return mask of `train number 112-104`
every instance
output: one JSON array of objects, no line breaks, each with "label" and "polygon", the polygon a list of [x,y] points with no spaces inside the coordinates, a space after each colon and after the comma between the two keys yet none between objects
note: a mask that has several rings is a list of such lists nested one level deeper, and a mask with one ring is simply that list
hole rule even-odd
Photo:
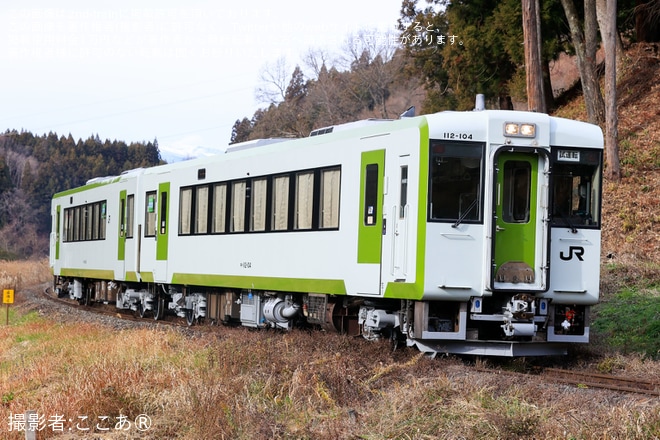
[{"label": "train number 112-104", "polygon": [[455,132],[445,132],[443,133],[443,137],[444,139],[457,140],[472,140],[473,138],[473,134],[469,133]]}]

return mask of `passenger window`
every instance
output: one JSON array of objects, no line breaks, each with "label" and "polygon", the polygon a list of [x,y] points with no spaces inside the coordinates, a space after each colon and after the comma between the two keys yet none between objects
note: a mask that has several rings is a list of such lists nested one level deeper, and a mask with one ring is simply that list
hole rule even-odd
[{"label": "passenger window", "polygon": [[246,181],[240,181],[232,184],[231,213],[231,223],[230,232],[243,232],[245,229],[245,218],[246,196]]},{"label": "passenger window", "polygon": [[195,213],[195,234],[204,234],[208,233],[208,210],[209,188],[207,184],[196,188],[196,193],[195,202],[196,206]]},{"label": "passenger window", "polygon": [[191,226],[192,200],[192,188],[182,188],[180,194],[179,226],[179,234],[184,235],[189,235],[191,232]]},{"label": "passenger window", "polygon": [[289,194],[289,175],[278,176],[273,179],[273,184],[274,188],[273,190],[272,213],[272,230],[280,231],[288,229]]},{"label": "passenger window", "polygon": [[145,237],[154,237],[156,234],[156,191],[146,193],[145,216]]},{"label": "passenger window", "polygon": [[335,169],[323,170],[321,173],[321,198],[320,229],[339,228],[339,206],[340,192],[340,177],[341,173],[339,168]]},{"label": "passenger window", "polygon": [[213,204],[213,218],[212,233],[224,233],[226,230],[225,226],[226,224],[226,207],[227,185],[223,183],[214,185]]},{"label": "passenger window", "polygon": [[313,209],[314,173],[312,172],[303,172],[296,175],[296,181],[295,216],[294,229],[299,230],[312,229]]},{"label": "passenger window", "polygon": [[127,195],[127,213],[126,218],[127,216],[126,223],[126,238],[133,238],[134,230],[134,195]]},{"label": "passenger window", "polygon": [[265,231],[266,227],[266,213],[267,191],[267,178],[260,178],[252,181],[251,194],[251,208],[250,231]]}]

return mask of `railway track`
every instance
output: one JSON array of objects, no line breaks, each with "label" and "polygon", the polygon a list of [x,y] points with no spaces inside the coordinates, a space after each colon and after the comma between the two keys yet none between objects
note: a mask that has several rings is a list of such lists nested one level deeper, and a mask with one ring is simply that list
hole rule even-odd
[{"label": "railway track", "polygon": [[597,373],[592,373],[573,370],[566,370],[554,368],[545,368],[542,374],[546,378],[564,383],[573,384],[579,387],[607,389],[616,391],[660,396],[660,383],[656,382]]},{"label": "railway track", "polygon": [[95,303],[94,305],[83,305],[74,300],[64,298],[60,298],[53,294],[50,286],[42,291],[42,295],[50,301],[66,306],[96,314],[106,316],[125,321],[140,323],[148,323],[148,322],[180,327],[188,327],[187,323],[182,319],[172,315],[166,315],[162,318],[156,321],[147,317],[143,318],[138,316],[137,312],[128,310],[118,309],[112,304]]},{"label": "railway track", "polygon": [[[536,369],[528,373],[481,367],[474,367],[478,371],[491,374],[522,375],[535,375],[549,382],[557,382],[574,385],[579,388],[588,388],[605,389],[614,391],[655,396],[660,396],[660,382],[629,378],[599,373],[592,373],[583,371],[554,368],[548,368]],[[42,293],[49,300],[65,306],[130,322],[160,324],[178,327],[188,327],[185,320],[169,314],[157,321],[139,317],[136,312],[121,310],[109,304],[96,304],[92,306],[81,305],[76,301],[55,297],[48,287]]]}]

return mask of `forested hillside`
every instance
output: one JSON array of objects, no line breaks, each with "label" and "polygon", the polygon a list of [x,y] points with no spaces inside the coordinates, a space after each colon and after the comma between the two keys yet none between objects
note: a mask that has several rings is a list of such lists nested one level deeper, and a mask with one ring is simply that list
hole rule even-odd
[{"label": "forested hillside", "polygon": [[0,135],[0,260],[46,254],[48,250],[48,238],[50,230],[50,202],[54,193],[67,189],[83,185],[88,179],[100,176],[117,175],[128,169],[158,165],[161,161],[157,142],[127,144],[121,141],[101,141],[98,136],[76,141],[70,135],[58,137],[55,133],[37,136],[29,132],[8,131]]},{"label": "forested hillside", "polygon": [[[367,118],[396,118],[411,106],[417,107],[417,114],[446,110],[470,110],[476,93],[485,93],[489,108],[527,108],[524,49],[521,0],[484,0],[469,2],[403,0],[397,35],[382,35],[363,31],[349,37],[341,54],[310,50],[302,64],[288,72],[280,66],[264,73],[264,83],[255,87],[265,106],[251,115],[235,121],[231,143],[270,137],[304,137],[317,128]],[[101,141],[98,136],[83,140],[51,133],[40,136],[10,128],[0,138],[0,260],[47,253],[50,227],[50,199],[55,192],[81,185],[90,178],[118,174],[131,168],[152,166],[162,163],[157,142]],[[623,183],[607,182],[604,211],[604,249],[657,252],[657,209],[640,209],[633,203],[637,196],[646,197],[640,207],[657,207],[657,183],[653,178],[658,171],[657,110],[658,45],[639,46],[640,42],[657,42],[660,38],[660,1],[618,1],[617,23],[619,42],[636,49],[633,57],[619,56],[619,145],[623,169]],[[543,36],[540,44],[549,112],[587,121],[579,74],[561,70],[561,59],[573,60],[578,51],[573,43],[574,32],[569,29],[565,7],[576,4],[573,0],[542,1],[539,17]],[[584,36],[598,43],[599,30],[589,29],[584,1],[575,17],[584,30]],[[602,75],[604,66],[593,64],[593,74]],[[613,205],[606,200],[617,200],[621,204]]]}]

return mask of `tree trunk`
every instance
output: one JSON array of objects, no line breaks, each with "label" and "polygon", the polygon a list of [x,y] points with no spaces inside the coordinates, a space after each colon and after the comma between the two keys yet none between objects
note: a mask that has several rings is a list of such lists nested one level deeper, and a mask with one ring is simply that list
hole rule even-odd
[{"label": "tree trunk", "polygon": [[[604,42],[605,39],[604,33],[606,28],[606,22],[608,19],[607,6],[608,0],[597,0],[596,6],[597,18],[599,27],[601,31],[601,37]],[[622,60],[624,55],[623,46],[622,40],[617,28],[615,27],[616,54],[617,60]]]},{"label": "tree trunk", "polygon": [[522,15],[524,38],[524,50],[526,70],[526,86],[528,102],[528,110],[538,112],[547,113],[544,91],[543,72],[541,61],[541,45],[539,13],[539,0],[522,0]]},{"label": "tree trunk", "polygon": [[605,90],[606,112],[606,128],[605,141],[607,168],[607,174],[612,180],[619,181],[621,176],[620,164],[618,146],[618,125],[616,79],[616,57],[617,53],[616,46],[617,34],[616,30],[617,0],[607,0],[605,27],[601,29],[605,51]]},{"label": "tree trunk", "polygon": [[[595,4],[594,0],[585,0],[585,18],[585,32],[582,31],[580,22],[575,5],[572,0],[561,0],[569,25],[573,44],[575,49],[577,61],[577,66],[580,73],[582,88],[589,122],[596,124],[604,123],[604,103],[598,81],[595,59],[594,38],[595,8]],[[589,36],[589,44],[585,40],[585,36]]]}]

